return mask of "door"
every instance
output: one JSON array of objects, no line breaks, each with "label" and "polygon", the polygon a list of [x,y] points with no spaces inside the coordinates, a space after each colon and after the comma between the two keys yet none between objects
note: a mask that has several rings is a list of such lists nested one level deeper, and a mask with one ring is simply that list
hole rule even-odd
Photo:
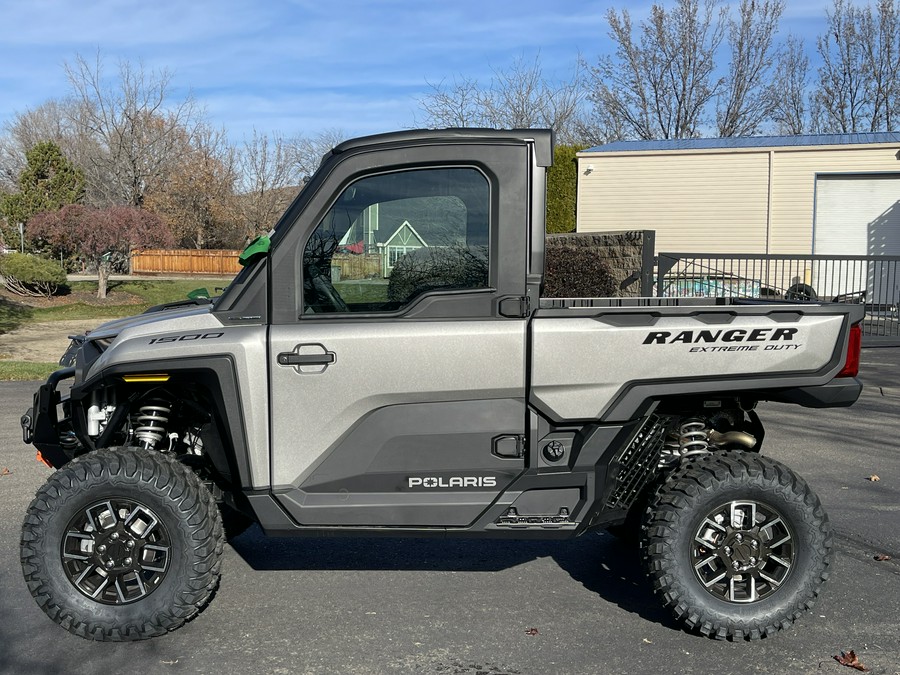
[{"label": "door", "polygon": [[[893,256],[900,255],[900,174],[858,174],[854,175],[819,175],[816,182],[816,199],[813,253],[821,255]],[[829,299],[841,293],[866,291],[866,303],[885,306],[895,305],[900,297],[900,283],[890,265],[859,261],[846,263],[838,272],[829,262],[813,266],[813,282],[821,298]]]},{"label": "door", "polygon": [[[297,318],[270,326],[270,366],[273,487],[283,505],[300,524],[316,526],[373,526],[458,527],[471,524],[524,468],[522,441],[525,425],[525,319],[499,316],[501,298],[524,293],[526,212],[512,203],[504,210],[496,171],[516,171],[523,188],[527,187],[527,148],[503,146],[481,162],[410,166],[410,155],[432,156],[426,149],[404,152],[402,169],[387,165],[382,154],[348,158],[347,181],[335,170],[333,200],[290,248],[294,261],[282,253],[280,266],[293,265]],[[411,227],[422,244],[401,255],[386,245],[400,227]],[[521,242],[510,243],[519,263],[511,265],[499,251],[515,217]],[[276,265],[272,287],[279,285]]]}]

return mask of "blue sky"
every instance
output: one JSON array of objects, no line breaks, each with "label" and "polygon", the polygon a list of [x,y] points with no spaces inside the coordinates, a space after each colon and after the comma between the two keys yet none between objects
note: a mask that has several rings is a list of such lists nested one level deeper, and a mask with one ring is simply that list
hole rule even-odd
[{"label": "blue sky", "polygon": [[[430,90],[428,84],[461,75],[488,82],[493,68],[503,68],[519,55],[531,59],[539,52],[546,77],[567,77],[580,52],[591,62],[610,49],[604,14],[610,6],[629,9],[636,24],[647,12],[650,3],[553,0],[315,0],[155,0],[151,2],[132,0],[0,0],[0,126],[19,112],[67,93],[63,64],[79,53],[91,60],[99,47],[109,75],[114,73],[118,59],[141,60],[149,67],[174,71],[173,94],[180,97],[190,88],[215,125],[224,126],[233,142],[255,128],[264,133],[313,134],[327,128],[341,128],[351,136],[416,126],[417,99]],[[806,38],[809,52],[816,34],[822,29],[827,0],[788,0],[781,33],[793,32]]]}]

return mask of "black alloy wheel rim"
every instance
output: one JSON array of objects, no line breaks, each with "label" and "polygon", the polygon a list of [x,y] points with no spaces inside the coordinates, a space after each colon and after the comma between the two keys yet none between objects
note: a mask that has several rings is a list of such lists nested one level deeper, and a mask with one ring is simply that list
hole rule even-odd
[{"label": "black alloy wheel rim", "polygon": [[796,559],[796,546],[793,532],[780,513],[766,504],[751,500],[729,501],[708,512],[694,532],[691,543],[691,561],[694,574],[705,590],[717,599],[732,603],[747,604],[765,600],[782,587],[793,569]]},{"label": "black alloy wheel rim", "polygon": [[172,545],[165,526],[151,509],[138,501],[126,498],[111,498],[92,504],[75,515],[68,524],[64,533],[60,552],[63,569],[69,582],[85,596],[105,605],[124,605],[143,599],[159,587],[169,567],[172,553]]}]

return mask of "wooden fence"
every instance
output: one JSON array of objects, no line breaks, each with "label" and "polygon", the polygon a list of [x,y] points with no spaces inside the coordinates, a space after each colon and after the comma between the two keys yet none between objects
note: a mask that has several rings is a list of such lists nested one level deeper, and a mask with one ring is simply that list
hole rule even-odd
[{"label": "wooden fence", "polygon": [[[382,255],[373,255],[339,254],[333,256],[331,262],[333,280],[349,280],[370,279],[382,277]],[[339,275],[339,279],[335,279],[336,274]]]},{"label": "wooden fence", "polygon": [[131,252],[131,271],[135,274],[153,274],[158,273],[212,275],[234,275],[242,269],[238,263],[239,250],[192,249],[163,250],[159,249],[140,249]]}]

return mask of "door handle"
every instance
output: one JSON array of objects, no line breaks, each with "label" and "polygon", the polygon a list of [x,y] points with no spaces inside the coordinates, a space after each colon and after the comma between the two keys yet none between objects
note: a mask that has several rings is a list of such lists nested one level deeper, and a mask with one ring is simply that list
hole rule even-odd
[{"label": "door handle", "polygon": [[278,365],[291,366],[328,365],[335,363],[335,357],[334,353],[311,354],[298,354],[294,352],[285,352],[278,354],[277,359]]}]

